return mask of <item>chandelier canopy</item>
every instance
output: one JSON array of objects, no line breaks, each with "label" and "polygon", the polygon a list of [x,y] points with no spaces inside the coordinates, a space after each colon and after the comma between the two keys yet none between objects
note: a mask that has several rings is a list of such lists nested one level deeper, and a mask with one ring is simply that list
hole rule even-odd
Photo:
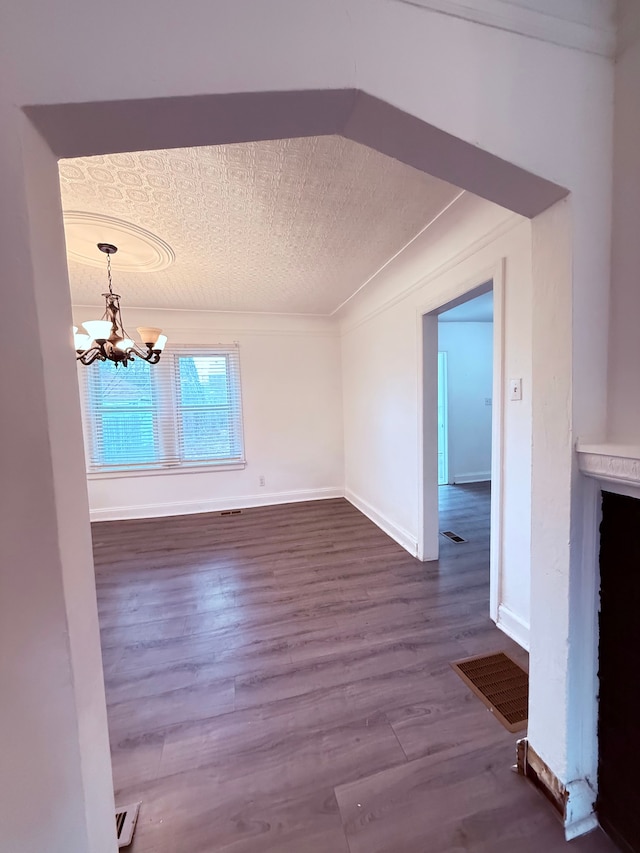
[{"label": "chandelier canopy", "polygon": [[107,255],[108,292],[103,294],[106,304],[102,319],[87,321],[82,324],[86,333],[78,333],[78,327],[74,326],[74,338],[77,360],[87,366],[97,360],[114,362],[116,367],[120,365],[126,366],[137,357],[153,364],[157,364],[167,341],[166,335],[162,334],[162,329],[153,327],[138,327],[137,330],[142,340],[142,344],[137,343],[128,335],[123,326],[120,305],[120,295],[112,293],[111,256],[118,251],[116,246],[108,243],[98,243],[97,248]]}]

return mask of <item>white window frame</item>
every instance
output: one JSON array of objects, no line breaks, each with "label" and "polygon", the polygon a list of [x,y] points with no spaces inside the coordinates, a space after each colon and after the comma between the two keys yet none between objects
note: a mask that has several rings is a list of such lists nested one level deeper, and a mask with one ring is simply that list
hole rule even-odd
[{"label": "white window frame", "polygon": [[[87,478],[93,480],[147,476],[240,470],[245,468],[242,390],[238,345],[171,347],[164,351],[160,364],[150,366],[154,390],[155,404],[152,411],[156,414],[160,444],[165,450],[158,461],[139,465],[106,467],[94,463],[96,444],[96,422],[92,417],[90,407],[90,369],[79,364],[81,397]],[[180,431],[182,427],[181,410],[177,401],[177,386],[178,358],[183,357],[214,356],[224,355],[227,359],[229,375],[233,384],[233,395],[236,401],[236,417],[234,423],[234,441],[239,452],[237,457],[212,460],[183,461],[179,459]],[[172,418],[162,418],[163,410]]]}]

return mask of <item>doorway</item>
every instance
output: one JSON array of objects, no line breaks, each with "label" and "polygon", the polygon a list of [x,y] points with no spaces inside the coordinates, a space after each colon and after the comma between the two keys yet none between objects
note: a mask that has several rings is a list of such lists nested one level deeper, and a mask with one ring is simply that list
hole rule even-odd
[{"label": "doorway", "polygon": [[439,486],[491,482],[493,379],[493,290],[438,314],[438,482]]},{"label": "doorway", "polygon": [[468,551],[472,553],[474,563],[486,564],[488,569],[490,548],[493,372],[493,289],[438,314],[438,511],[442,556]]},{"label": "doorway", "polygon": [[[497,623],[501,580],[502,460],[504,313],[504,268],[500,263],[493,269],[479,274],[475,281],[461,283],[458,296],[446,303],[425,305],[420,315],[423,349],[421,386],[422,390],[423,497],[422,506],[423,538],[418,555],[425,561],[439,559],[441,549],[471,547],[476,534],[483,530],[485,541],[489,540],[488,557],[490,580],[490,616]],[[471,544],[453,541],[441,533],[449,531]]]}]

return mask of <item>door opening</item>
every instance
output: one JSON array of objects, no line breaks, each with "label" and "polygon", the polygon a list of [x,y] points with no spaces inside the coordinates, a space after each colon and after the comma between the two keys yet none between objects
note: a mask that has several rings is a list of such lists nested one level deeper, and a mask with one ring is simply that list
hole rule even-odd
[{"label": "door opening", "polygon": [[[423,547],[419,555],[426,560],[438,559],[440,548],[473,550],[479,559],[485,559],[490,580],[490,615],[496,622],[500,597],[500,557],[503,379],[503,272],[500,266],[489,279],[462,293],[452,301],[426,310],[421,314],[423,342]],[[457,536],[453,541],[440,535],[442,531],[453,531]]]},{"label": "door opening", "polygon": [[438,483],[454,485],[491,482],[493,379],[493,292],[489,291],[438,315],[438,453],[447,456],[447,477]]},{"label": "door opening", "polygon": [[[491,529],[491,485],[493,374],[493,294],[492,290],[438,314],[438,506],[440,545],[443,551],[470,551],[479,571],[485,562],[488,576]],[[447,462],[445,479],[443,459],[445,449]]]}]

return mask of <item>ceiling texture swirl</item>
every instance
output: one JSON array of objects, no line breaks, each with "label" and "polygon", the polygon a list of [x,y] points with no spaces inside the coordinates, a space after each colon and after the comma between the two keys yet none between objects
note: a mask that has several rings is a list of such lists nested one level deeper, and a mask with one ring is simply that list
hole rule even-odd
[{"label": "ceiling texture swirl", "polygon": [[105,282],[104,259],[95,247],[96,242],[113,242],[121,249],[113,259],[114,281],[128,307],[329,315],[336,310],[460,194],[459,189],[339,135],[119,154],[59,161],[72,299],[76,305],[100,305]]}]

